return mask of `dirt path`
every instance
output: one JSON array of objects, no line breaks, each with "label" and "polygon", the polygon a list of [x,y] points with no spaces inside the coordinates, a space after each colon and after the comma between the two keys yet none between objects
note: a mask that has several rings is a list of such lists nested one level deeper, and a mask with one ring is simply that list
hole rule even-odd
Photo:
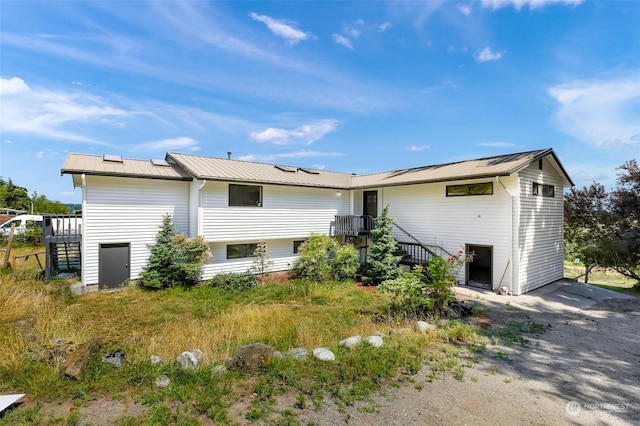
[{"label": "dirt path", "polygon": [[[377,408],[375,413],[362,412],[351,407],[341,414],[335,406],[328,405],[316,413],[306,413],[301,418],[321,424],[344,424],[346,419],[350,425],[422,425],[426,424],[457,425],[568,425],[640,425],[640,298],[617,299],[617,294],[600,293],[596,296],[572,293],[572,287],[561,287],[547,294],[522,296],[500,296],[461,290],[462,297],[470,298],[482,304],[495,328],[513,321],[525,322],[529,319],[540,325],[552,325],[547,332],[531,338],[527,348],[488,345],[481,363],[465,370],[464,381],[448,376],[429,383],[424,370],[415,377],[415,381],[394,389],[388,389],[386,395],[376,398]],[[577,293],[584,293],[582,286]]]}]

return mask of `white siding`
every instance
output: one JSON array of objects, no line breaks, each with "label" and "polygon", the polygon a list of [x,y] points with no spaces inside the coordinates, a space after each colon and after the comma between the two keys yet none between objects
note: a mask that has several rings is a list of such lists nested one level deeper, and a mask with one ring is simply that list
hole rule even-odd
[{"label": "white siding", "polygon": [[99,274],[99,245],[107,243],[130,243],[130,278],[136,280],[141,269],[146,265],[149,254],[147,244],[153,244],[164,216],[170,214],[178,231],[186,234],[189,230],[188,208],[189,204],[189,183],[161,180],[86,176],[86,186],[83,191],[83,281],[85,285],[98,284]]},{"label": "white siding", "polygon": [[[250,271],[255,265],[255,258],[230,259],[226,259],[226,251],[227,243],[221,242],[209,243],[210,250],[213,256],[210,261],[203,269],[203,279],[208,279],[217,274],[234,272],[238,273]],[[268,271],[279,271],[288,270],[298,256],[293,251],[293,239],[265,240],[255,239],[245,242],[250,243],[266,242],[270,263]]]},{"label": "white siding", "polygon": [[[440,245],[453,254],[466,244],[493,246],[492,284],[496,288],[503,276],[502,285],[511,286],[512,228],[512,199],[494,177],[475,181],[459,181],[384,188],[379,194],[379,202],[390,205],[390,214],[395,222],[424,244]],[[446,186],[474,182],[493,182],[493,195],[446,197]],[[513,177],[501,178],[504,183],[514,195],[517,189],[517,179]],[[394,235],[398,241],[412,242],[411,238],[396,230]],[[458,278],[460,282],[465,282],[465,272],[464,267],[459,273]]]},{"label": "white siding", "polygon": [[[519,175],[519,216],[520,220],[519,239],[519,293],[529,291],[559,279],[563,278],[563,260],[564,256],[563,247],[564,232],[563,215],[563,183],[561,177],[556,173],[545,158],[541,171],[536,162],[524,170]],[[532,182],[543,184],[550,184],[555,186],[555,198],[532,196]]]},{"label": "white siding", "polygon": [[349,213],[349,197],[347,191],[338,191],[331,189],[298,187],[271,185],[263,185],[263,207],[228,207],[228,183],[220,182],[208,182],[203,191],[202,216],[202,235],[209,242],[253,242],[265,240],[290,239],[304,239],[312,233],[331,235],[335,215],[344,215]]}]

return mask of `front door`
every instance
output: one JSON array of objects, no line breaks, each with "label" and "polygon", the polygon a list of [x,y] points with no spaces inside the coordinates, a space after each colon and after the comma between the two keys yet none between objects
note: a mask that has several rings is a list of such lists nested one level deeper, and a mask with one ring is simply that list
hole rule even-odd
[{"label": "front door", "polygon": [[376,218],[378,213],[377,190],[371,191],[363,191],[363,205],[364,225],[365,231],[369,231],[373,229],[373,221],[368,217]]},{"label": "front door", "polygon": [[478,245],[474,245],[466,244],[466,252],[468,255],[472,255],[472,261],[466,264],[466,284],[469,285],[488,289],[492,289],[492,246]]},{"label": "front door", "polygon": [[108,289],[121,287],[126,284],[130,277],[129,273],[130,251],[130,243],[120,243],[118,244],[100,244],[99,251],[99,288],[104,289]]}]

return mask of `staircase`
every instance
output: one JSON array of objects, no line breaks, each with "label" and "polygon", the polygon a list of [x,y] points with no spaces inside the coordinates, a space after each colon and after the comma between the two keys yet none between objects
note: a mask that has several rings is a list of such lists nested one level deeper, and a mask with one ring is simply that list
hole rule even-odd
[{"label": "staircase", "polygon": [[51,266],[55,271],[66,272],[73,272],[81,270],[81,242],[59,242],[57,243],[49,243],[48,248],[51,258]]}]

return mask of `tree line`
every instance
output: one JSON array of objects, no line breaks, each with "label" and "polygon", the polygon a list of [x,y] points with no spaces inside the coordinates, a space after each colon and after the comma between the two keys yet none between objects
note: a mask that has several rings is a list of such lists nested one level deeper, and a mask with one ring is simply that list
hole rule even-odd
[{"label": "tree line", "polygon": [[617,169],[621,171],[618,175],[615,187],[610,192],[600,183],[594,181],[589,187],[585,186],[581,189],[572,188],[565,196],[565,252],[568,258],[575,258],[585,265],[585,282],[588,282],[588,276],[591,269],[597,266],[610,268],[627,277],[637,281],[636,287],[640,287],[640,169],[636,160],[632,158]]},{"label": "tree line", "polygon": [[45,195],[39,195],[34,191],[30,197],[26,188],[14,184],[10,178],[7,182],[0,177],[0,207],[24,211],[29,213],[33,212],[38,213],[65,214],[71,213],[69,207],[61,202],[49,200]]}]

